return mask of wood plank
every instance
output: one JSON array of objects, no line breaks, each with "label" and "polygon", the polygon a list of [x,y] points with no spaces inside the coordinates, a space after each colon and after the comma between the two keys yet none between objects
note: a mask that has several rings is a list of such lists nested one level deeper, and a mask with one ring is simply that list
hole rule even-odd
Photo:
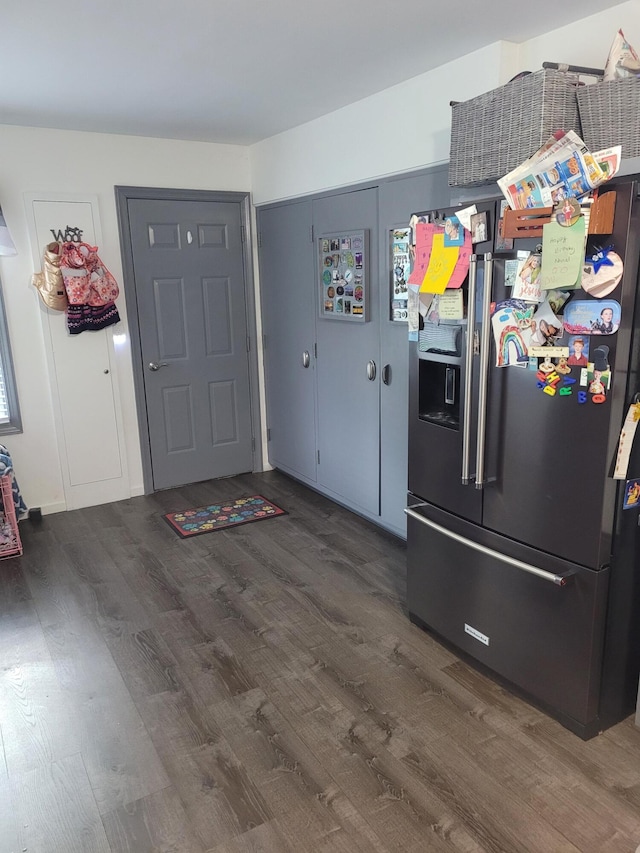
[{"label": "wood plank", "polygon": [[113,853],[204,853],[204,848],[190,828],[188,819],[175,788],[169,787],[103,815],[104,827]]},{"label": "wood plank", "polygon": [[17,776],[12,780],[19,830],[19,849],[36,853],[112,853],[91,790],[81,756],[76,754]]},{"label": "wood plank", "polygon": [[30,612],[18,618],[5,618],[0,621],[0,719],[2,723],[4,750],[9,775],[27,771],[79,752],[79,742],[77,734],[69,723],[72,711],[67,698],[58,681],[37,614],[32,607]]}]

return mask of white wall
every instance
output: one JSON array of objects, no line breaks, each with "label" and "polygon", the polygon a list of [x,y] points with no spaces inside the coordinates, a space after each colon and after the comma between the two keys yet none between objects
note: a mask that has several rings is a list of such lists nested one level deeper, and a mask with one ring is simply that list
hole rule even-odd
[{"label": "white wall", "polygon": [[[0,203],[19,254],[14,257],[0,258],[0,273],[7,312],[24,432],[0,439],[10,448],[25,501],[32,506],[54,507],[64,503],[64,497],[46,366],[38,295],[30,284],[33,267],[23,196],[25,192],[97,194],[103,235],[100,256],[121,284],[122,274],[114,191],[114,185],[124,185],[242,191],[250,190],[249,150],[243,147],[9,126],[0,126]],[[132,494],[142,492],[142,473],[129,346],[117,348],[117,371],[122,407],[127,458]],[[116,303],[126,326],[126,310],[123,295]]]},{"label": "white wall", "polygon": [[253,203],[258,204],[289,198],[434,165],[448,160],[450,127],[450,100],[466,100],[502,84],[522,70],[538,70],[544,60],[602,68],[617,29],[621,27],[632,44],[640,51],[640,1],[632,0],[518,45],[506,42],[499,42],[325,116],[256,144],[251,149]]},{"label": "white wall", "polygon": [[251,146],[252,191],[255,205],[367,180],[447,161],[449,156],[450,100],[465,100],[495,87],[511,76],[507,54],[513,60],[513,52],[501,41],[315,120]]}]

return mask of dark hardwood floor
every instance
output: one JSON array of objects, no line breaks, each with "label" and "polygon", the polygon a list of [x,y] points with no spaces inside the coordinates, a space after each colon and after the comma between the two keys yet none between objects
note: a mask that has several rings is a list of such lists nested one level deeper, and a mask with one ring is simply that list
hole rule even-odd
[{"label": "dark hardwood floor", "polygon": [[[381,853],[385,851],[452,853],[633,853],[640,844],[640,732],[630,718],[587,744],[465,664],[408,621],[404,608],[405,544],[275,471],[201,484],[109,505],[45,517],[41,524],[22,523],[25,556],[0,562],[0,853]],[[161,518],[161,513],[255,493],[263,494],[288,510],[290,515],[181,541]]]}]

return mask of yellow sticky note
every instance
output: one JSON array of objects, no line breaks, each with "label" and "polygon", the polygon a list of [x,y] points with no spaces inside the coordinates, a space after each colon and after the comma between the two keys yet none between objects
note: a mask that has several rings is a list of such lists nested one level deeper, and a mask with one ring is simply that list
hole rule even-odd
[{"label": "yellow sticky note", "polygon": [[426,272],[420,288],[420,292],[443,294],[454,271],[458,259],[459,247],[444,247],[444,232],[433,234],[433,240],[429,265]]}]

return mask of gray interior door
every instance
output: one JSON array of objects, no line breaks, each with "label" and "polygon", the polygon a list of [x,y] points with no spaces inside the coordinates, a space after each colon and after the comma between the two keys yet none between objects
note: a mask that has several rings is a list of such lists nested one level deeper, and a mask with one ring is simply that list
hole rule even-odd
[{"label": "gray interior door", "polygon": [[408,327],[406,322],[392,322],[390,306],[392,281],[390,234],[394,228],[407,227],[411,213],[429,209],[445,207],[449,204],[451,190],[448,184],[448,167],[444,166],[425,174],[382,183],[379,189],[380,235],[380,356],[384,378],[380,390],[380,433],[381,437],[380,476],[381,521],[401,535],[406,536],[406,517],[404,510],[406,503],[408,451],[408,378],[409,358]]},{"label": "gray interior door", "polygon": [[[379,349],[378,258],[376,249],[377,225],[377,189],[373,188],[313,200],[313,223],[316,237],[344,231],[368,229],[370,239],[367,289],[370,308],[369,322],[357,323],[317,316],[317,378],[318,446],[319,450],[318,483],[340,500],[375,515],[379,515],[379,472],[380,468],[379,409],[380,368]],[[316,269],[316,311],[319,315],[319,294],[318,273]],[[368,368],[369,363],[375,366],[375,378],[369,379]],[[316,238],[316,268],[319,263]]]},{"label": "gray interior door", "polygon": [[240,203],[129,199],[129,216],[150,445],[154,488],[158,489],[250,471],[253,461],[244,265],[241,235],[241,212]]},{"label": "gray interior door", "polygon": [[311,201],[306,201],[259,211],[260,257],[260,273],[267,402],[268,448],[269,460],[272,465],[294,475],[314,482],[316,478],[315,377],[314,345],[315,341],[314,258],[311,225]]}]

